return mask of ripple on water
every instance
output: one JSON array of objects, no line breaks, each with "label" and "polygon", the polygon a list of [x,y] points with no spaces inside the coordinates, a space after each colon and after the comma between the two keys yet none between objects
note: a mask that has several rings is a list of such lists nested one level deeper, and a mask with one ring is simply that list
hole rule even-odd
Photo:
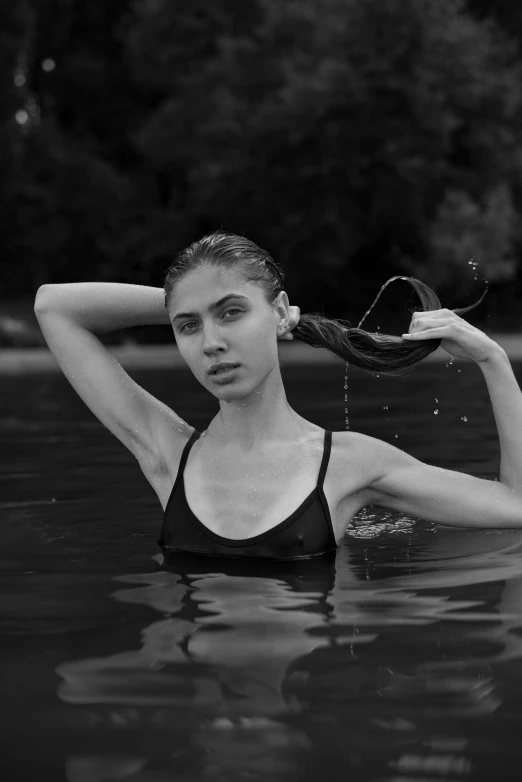
[{"label": "ripple on water", "polygon": [[358,513],[352,520],[345,533],[345,537],[350,538],[374,538],[384,534],[407,534],[413,532],[418,520],[403,514],[394,512],[387,511],[381,508],[377,509],[367,506]]}]

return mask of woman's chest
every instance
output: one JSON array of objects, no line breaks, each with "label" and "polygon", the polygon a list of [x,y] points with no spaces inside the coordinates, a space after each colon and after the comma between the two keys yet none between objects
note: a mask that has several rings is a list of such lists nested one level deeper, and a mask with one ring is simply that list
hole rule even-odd
[{"label": "woman's chest", "polygon": [[[252,460],[234,458],[226,453],[219,455],[191,454],[179,479],[180,485],[178,491],[183,491],[189,509],[204,526],[225,538],[245,539],[264,533],[291,516],[315,497],[318,511],[329,514],[337,542],[341,539],[351,518],[369,501],[365,491],[365,472],[353,461],[348,467],[342,449],[334,444],[323,475],[321,503],[317,491],[323,454],[323,441],[319,438],[298,451],[283,450],[273,453],[267,458]],[[172,459],[168,474],[163,471],[159,474],[148,474],[142,466],[146,476],[156,492],[164,510],[169,500],[177,474],[177,467]]]},{"label": "woman's chest", "polygon": [[270,460],[236,461],[195,460],[185,468],[183,483],[187,504],[197,519],[213,532],[227,538],[244,539],[264,533],[293,516],[300,510],[304,512],[315,500],[315,515],[328,516],[327,522],[331,521],[336,541],[340,540],[353,516],[365,505],[364,478],[357,469],[347,473],[337,453],[333,452],[323,477],[320,471],[323,450],[318,448],[302,452],[299,457],[289,455]]},{"label": "woman's chest", "polygon": [[216,534],[229,538],[244,539],[261,534],[285,520],[295,512],[316,489],[317,477],[310,465],[293,463],[288,459],[280,459],[276,465],[259,460],[255,462],[230,462],[218,464],[203,462],[194,462],[186,467],[183,478],[183,485],[188,506],[199,521]]}]

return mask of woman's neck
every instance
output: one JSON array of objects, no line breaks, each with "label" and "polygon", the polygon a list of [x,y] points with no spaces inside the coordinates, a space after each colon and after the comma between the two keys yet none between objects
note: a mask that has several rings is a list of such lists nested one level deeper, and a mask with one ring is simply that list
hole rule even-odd
[{"label": "woman's neck", "polygon": [[277,389],[257,390],[250,396],[241,400],[220,403],[220,410],[207,429],[207,435],[210,441],[215,441],[221,446],[235,443],[241,450],[248,451],[272,442],[294,438],[300,433],[302,434],[304,420],[288,404],[282,382]]}]

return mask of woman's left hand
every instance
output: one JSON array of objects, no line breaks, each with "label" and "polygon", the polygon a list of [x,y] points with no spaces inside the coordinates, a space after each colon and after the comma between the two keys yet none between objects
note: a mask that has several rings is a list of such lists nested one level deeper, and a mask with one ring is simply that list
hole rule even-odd
[{"label": "woman's left hand", "polygon": [[298,306],[294,306],[290,305],[289,308],[289,318],[285,330],[283,334],[279,335],[279,339],[284,340],[293,340],[293,336],[292,331],[298,323],[300,318],[300,309]]},{"label": "woman's left hand", "polygon": [[487,361],[499,349],[499,345],[484,333],[447,308],[424,312],[415,312],[412,317],[408,334],[402,334],[403,338],[411,342],[429,339],[441,339],[441,347],[453,356],[478,363]]}]

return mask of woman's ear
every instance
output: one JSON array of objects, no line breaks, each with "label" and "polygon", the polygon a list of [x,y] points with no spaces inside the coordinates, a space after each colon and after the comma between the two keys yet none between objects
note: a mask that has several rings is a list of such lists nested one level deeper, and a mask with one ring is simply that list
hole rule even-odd
[{"label": "woman's ear", "polygon": [[275,314],[277,319],[278,329],[282,326],[287,324],[289,319],[289,306],[290,308],[288,297],[285,291],[280,291],[274,303],[274,308]]},{"label": "woman's ear", "polygon": [[276,309],[279,317],[278,334],[278,339],[292,340],[293,336],[292,331],[299,321],[300,315],[300,308],[294,305],[290,305],[286,292],[282,291],[278,296],[278,300],[276,303]]}]

